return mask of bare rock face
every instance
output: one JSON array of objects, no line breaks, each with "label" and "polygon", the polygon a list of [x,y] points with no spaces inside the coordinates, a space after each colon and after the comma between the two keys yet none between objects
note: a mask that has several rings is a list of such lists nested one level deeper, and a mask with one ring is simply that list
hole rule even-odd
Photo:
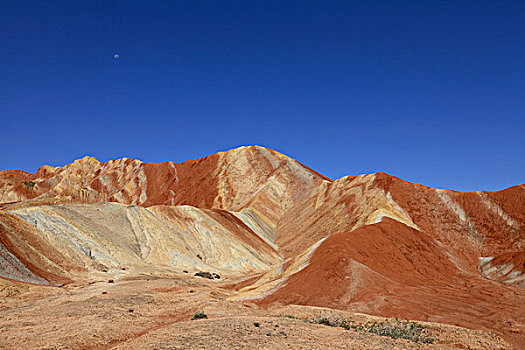
[{"label": "bare rock face", "polygon": [[384,173],[344,177],[334,181],[277,152],[261,147],[244,147],[179,164],[171,162],[152,164],[126,158],[102,163],[89,156],[62,167],[43,166],[34,174],[13,170],[0,172],[0,280],[47,287],[66,286],[109,276],[116,280],[133,276],[170,276],[185,272],[184,278],[195,280],[194,275],[209,271],[198,283],[226,284],[228,303],[251,303],[262,309],[295,304],[450,324],[495,332],[518,347],[525,342],[525,184],[501,191],[464,193],[435,189],[407,182]]},{"label": "bare rock face", "polygon": [[274,211],[290,205],[301,191],[309,189],[328,179],[299,163],[277,152],[258,146],[244,147],[179,164],[168,162],[154,164],[126,158],[101,163],[92,157],[85,157],[63,167],[42,166],[34,175],[18,170],[0,172],[0,203],[12,203],[30,200],[43,200],[50,199],[75,203],[94,203],[108,201],[147,207],[155,205],[190,205],[202,208],[214,208],[238,211],[247,207],[259,208],[267,216],[278,215]]}]

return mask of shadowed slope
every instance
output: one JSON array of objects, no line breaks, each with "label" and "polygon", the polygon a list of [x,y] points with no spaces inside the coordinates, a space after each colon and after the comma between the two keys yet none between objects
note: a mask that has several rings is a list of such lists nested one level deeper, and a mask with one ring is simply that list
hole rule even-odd
[{"label": "shadowed slope", "polygon": [[86,271],[83,262],[67,259],[58,247],[54,246],[53,242],[49,242],[35,226],[25,221],[13,214],[0,212],[0,277],[15,280],[40,284],[57,283],[62,283],[71,281],[71,276],[84,273]]}]

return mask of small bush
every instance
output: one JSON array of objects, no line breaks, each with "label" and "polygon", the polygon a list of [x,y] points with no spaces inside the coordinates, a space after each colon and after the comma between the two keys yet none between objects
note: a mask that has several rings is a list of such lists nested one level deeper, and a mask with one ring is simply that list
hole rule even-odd
[{"label": "small bush", "polygon": [[311,320],[311,323],[318,324],[320,324],[332,327],[340,327],[345,329],[348,330],[350,329],[350,325],[348,320],[343,317],[338,316],[333,314],[329,314],[325,315],[320,315]]},{"label": "small bush", "polygon": [[203,319],[207,319],[208,317],[205,313],[201,312],[197,312],[192,316],[191,320]]},{"label": "small bush", "polygon": [[216,273],[212,273],[205,271],[200,271],[194,274],[194,276],[196,276],[209,279],[220,279],[220,275],[219,275]]},{"label": "small bush", "polygon": [[286,314],[282,315],[280,315],[280,317],[294,319],[296,319],[296,317],[292,315]]}]

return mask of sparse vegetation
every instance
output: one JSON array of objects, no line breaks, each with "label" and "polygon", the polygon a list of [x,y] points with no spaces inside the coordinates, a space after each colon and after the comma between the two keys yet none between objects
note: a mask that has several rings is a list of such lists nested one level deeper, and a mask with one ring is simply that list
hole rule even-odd
[{"label": "sparse vegetation", "polygon": [[418,343],[433,344],[435,339],[431,337],[426,330],[426,327],[416,322],[405,320],[407,321],[401,321],[397,319],[393,319],[381,322],[368,322],[365,324],[360,323],[356,325],[352,324],[352,320],[330,313],[331,314],[323,314],[316,317],[310,321],[311,323],[324,325],[332,327],[340,327],[347,330],[351,329],[358,331],[372,333],[382,336],[387,336],[396,339],[400,338],[410,340]]},{"label": "sparse vegetation", "polygon": [[298,318],[292,315],[286,314],[283,315],[280,315],[280,317],[293,319],[297,319]]},{"label": "sparse vegetation", "polygon": [[365,324],[353,325],[350,327],[357,331],[362,331],[390,337],[394,339],[402,338],[403,339],[407,339],[419,343],[433,344],[434,338],[430,337],[426,332],[426,327],[416,322],[405,320],[407,321],[401,321],[397,319],[383,322],[369,322]]},{"label": "sparse vegetation", "polygon": [[348,330],[351,328],[350,325],[350,320],[347,319],[343,317],[333,314],[323,314],[325,315],[320,315],[311,320],[311,323],[318,324],[320,324],[332,327],[340,327],[345,329]]},{"label": "sparse vegetation", "polygon": [[208,317],[205,313],[201,312],[197,312],[192,316],[191,320],[203,319],[207,319]]},{"label": "sparse vegetation", "polygon": [[200,271],[194,274],[194,276],[210,279],[220,279],[220,275],[219,275],[216,273],[212,273],[205,271]]},{"label": "sparse vegetation", "polygon": [[29,187],[33,187],[35,186],[35,182],[31,181],[22,181],[22,182],[25,186],[29,188]]}]

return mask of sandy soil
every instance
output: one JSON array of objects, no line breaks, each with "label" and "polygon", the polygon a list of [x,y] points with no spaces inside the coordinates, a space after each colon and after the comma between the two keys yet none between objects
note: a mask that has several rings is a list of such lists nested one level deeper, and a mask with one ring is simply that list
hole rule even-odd
[{"label": "sandy soil", "polygon": [[[4,281],[1,285],[0,322],[0,348],[5,349],[191,349],[318,349],[322,348],[343,349],[511,349],[511,345],[495,335],[487,332],[431,323],[423,323],[436,342],[426,346],[407,340],[396,340],[374,334],[310,323],[311,318],[321,315],[337,315],[356,325],[385,319],[362,314],[305,306],[287,306],[264,309],[253,303],[225,300],[236,292],[226,287],[235,281],[211,281],[183,274],[170,276],[125,276],[110,283],[102,275],[91,281],[58,287],[46,287]],[[197,312],[203,312],[210,318],[199,320],[189,320]]]}]

